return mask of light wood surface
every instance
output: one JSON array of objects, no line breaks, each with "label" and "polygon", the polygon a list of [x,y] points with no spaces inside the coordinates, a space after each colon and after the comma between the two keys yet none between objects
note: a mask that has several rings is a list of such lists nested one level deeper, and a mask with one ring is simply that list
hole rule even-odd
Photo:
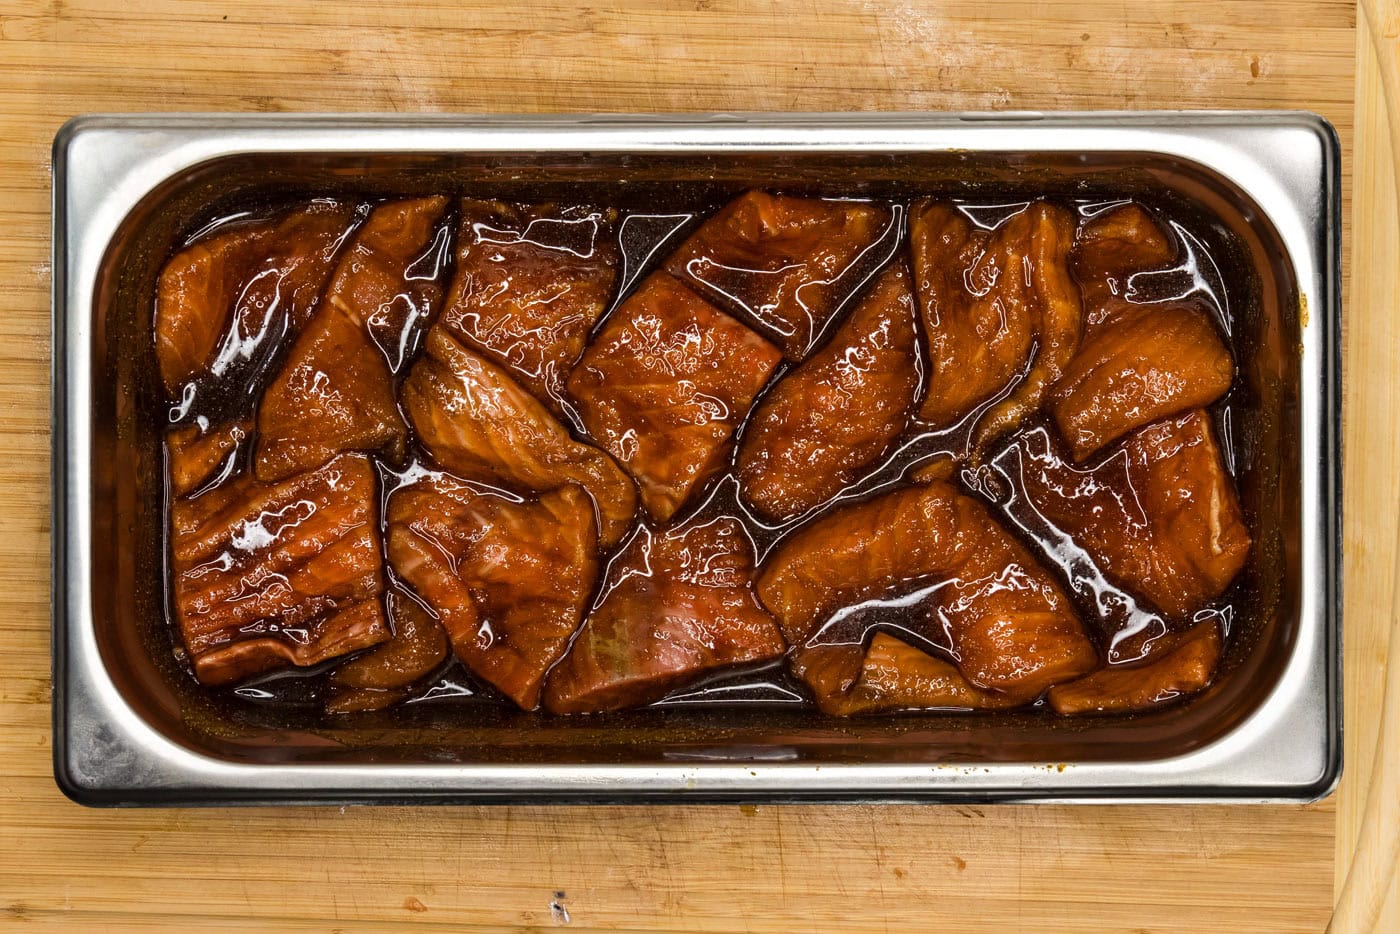
[{"label": "light wood surface", "polygon": [[[1400,31],[1400,1],[1363,0],[1358,32],[1353,267],[1346,347],[1345,505],[1347,573],[1346,626],[1347,767],[1338,793],[1336,846],[1338,903],[1336,930],[1400,931],[1400,876],[1396,874],[1395,852],[1400,834],[1400,725],[1393,711],[1400,686],[1400,643],[1394,636],[1394,621],[1400,613],[1400,538],[1400,443],[1393,432],[1377,428],[1394,424],[1400,409],[1400,329],[1392,310],[1400,306],[1400,220],[1397,216],[1395,139],[1400,138],[1397,56]],[[1387,680],[1392,710],[1388,720],[1381,715]],[[1382,77],[1389,82],[1388,101]]]},{"label": "light wood surface", "polygon": [[[1177,0],[1052,3],[839,3],[822,0],[737,6],[722,0],[542,5],[414,0],[372,3],[7,0],[0,8],[0,561],[0,921],[93,930],[381,930],[399,924],[454,931],[512,927],[659,930],[984,930],[1317,931],[1326,924],[1363,817],[1394,595],[1400,389],[1394,278],[1397,245],[1376,63],[1364,53],[1355,101],[1358,30],[1351,0]],[[1348,315],[1348,773],[1339,794],[1310,807],[806,807],[315,809],[88,811],[66,801],[50,776],[48,593],[48,142],[66,116],[97,110],[787,110],[1075,108],[1304,107],[1326,114],[1343,137],[1348,192],[1355,141],[1357,249]]]}]

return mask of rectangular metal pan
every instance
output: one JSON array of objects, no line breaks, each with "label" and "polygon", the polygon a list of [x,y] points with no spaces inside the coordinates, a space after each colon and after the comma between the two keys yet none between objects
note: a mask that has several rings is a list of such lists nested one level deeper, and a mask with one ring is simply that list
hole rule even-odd
[{"label": "rectangular metal pan", "polygon": [[[1331,790],[1341,769],[1340,582],[1339,148],[1333,128],[1312,113],[1199,113],[612,116],[88,116],[69,121],[55,140],[53,227],[53,600],[55,775],[71,798],[93,805],[502,801],[1309,800]],[[159,426],[142,399],[154,384],[150,304],[153,278],[176,236],[212,205],[254,193],[310,190],[367,196],[472,188],[510,198],[599,184],[634,198],[673,184],[833,187],[848,192],[1134,194],[1170,198],[1234,245],[1233,273],[1246,283],[1233,340],[1246,392],[1248,455],[1239,480],[1257,548],[1246,575],[1266,598],[1242,621],[1215,685],[1192,702],[1130,719],[932,714],[837,721],[804,710],[653,707],[600,722],[495,713],[469,716],[426,705],[344,725],[322,720],[253,721],[225,716],[172,670],[162,614]]]}]

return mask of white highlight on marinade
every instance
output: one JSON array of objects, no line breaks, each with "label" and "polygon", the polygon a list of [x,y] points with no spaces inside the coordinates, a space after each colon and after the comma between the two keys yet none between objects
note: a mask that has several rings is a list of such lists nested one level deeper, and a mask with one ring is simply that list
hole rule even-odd
[{"label": "white highlight on marinade", "polygon": [[[250,554],[271,544],[287,529],[303,523],[316,513],[316,505],[308,500],[297,500],[275,511],[262,511],[256,518],[244,520],[235,526],[230,541],[231,548]],[[292,518],[277,524],[289,514],[293,513]]]},{"label": "white highlight on marinade", "polygon": [[268,326],[280,306],[281,298],[281,287],[285,274],[276,269],[268,269],[257,274],[248,281],[235,304],[235,309],[242,309],[251,289],[261,280],[269,276],[275,277],[277,281],[271,297],[264,306],[257,307],[262,314],[261,324],[253,334],[242,333],[240,316],[236,316],[215,360],[210,369],[214,377],[222,376],[236,362],[249,360],[266,335]]}]

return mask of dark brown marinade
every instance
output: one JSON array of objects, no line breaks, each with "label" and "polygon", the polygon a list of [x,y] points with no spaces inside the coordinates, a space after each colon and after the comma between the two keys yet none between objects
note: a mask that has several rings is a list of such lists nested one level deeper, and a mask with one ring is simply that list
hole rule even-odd
[{"label": "dark brown marinade", "polygon": [[[1231,621],[1248,610],[1249,593],[1237,583],[1188,614],[1159,612],[1149,601],[1114,582],[1089,542],[1077,541],[1027,504],[1028,491],[1009,464],[1034,437],[1059,437],[1047,402],[990,430],[978,420],[1009,397],[998,391],[955,417],[923,421],[912,404],[893,440],[853,467],[843,462],[843,476],[854,477],[819,502],[776,521],[749,507],[736,457],[767,394],[808,357],[835,359],[842,328],[885,270],[911,261],[908,217],[928,200],[913,191],[864,200],[882,217],[894,218],[864,250],[854,284],[844,268],[840,289],[805,348],[783,345],[790,358],[770,369],[756,398],[738,417],[720,463],[700,475],[662,528],[695,527],[714,522],[736,523],[753,546],[758,568],[790,534],[838,509],[936,478],[981,502],[1007,532],[1024,544],[1073,603],[1106,673],[1128,673],[1164,655],[1209,624],[1228,641]],[[178,493],[205,494],[253,470],[258,400],[282,365],[312,309],[297,306],[301,321],[273,322],[250,356],[217,376],[207,373],[172,386],[165,400],[172,443],[219,461],[186,469],[178,482],[168,478],[167,510]],[[848,701],[823,705],[832,712],[847,714],[889,710],[877,700],[902,659],[928,696],[951,697],[950,707],[1000,709],[1021,699],[957,703],[958,692],[967,690],[948,647],[927,636],[927,622],[912,620],[927,609],[907,598],[936,581],[905,581],[836,611],[848,636],[837,644],[857,653],[842,665],[863,672]],[[1134,276],[1131,261],[1117,270],[1108,290],[1073,256],[1068,266],[1076,285],[1097,300],[1107,293],[1126,311],[1187,301],[1231,342],[1230,288],[1189,224],[1170,204],[1136,203],[1124,236],[1135,235],[1144,215],[1159,228],[1147,235],[1152,261]],[[569,216],[608,211],[606,255],[616,257],[617,268],[607,307],[587,339],[590,347],[617,311],[652,276],[669,276],[673,258],[694,247],[696,230],[732,201],[726,196],[659,195],[645,210],[611,206],[601,193],[582,187],[575,198],[539,199],[542,207]],[[379,542],[387,542],[387,501],[394,490],[444,466],[419,436],[401,392],[444,300],[403,318],[400,333],[371,335],[385,361],[407,433],[402,455],[377,456]],[[367,658],[374,648],[311,668],[277,670],[231,688],[205,689],[236,711],[321,710],[345,695],[345,662]],[[746,665],[685,680],[659,704],[717,706],[812,705],[811,690],[783,664]],[[379,689],[397,703],[511,708],[511,701],[452,657],[426,676],[415,669],[411,682]],[[467,222],[461,200],[453,197],[423,252],[411,262],[416,280],[440,296],[452,293],[459,234]],[[226,231],[269,230],[311,200],[241,207],[202,225],[184,244],[209,241]],[[988,197],[978,201],[943,202],[983,241],[1028,210],[1025,200]],[[545,401],[574,439],[607,450],[605,440],[591,436],[575,400],[556,390],[568,377],[555,373]],[[1235,476],[1236,441],[1229,394],[1206,403],[1225,469]],[[1047,206],[1082,230],[1128,201],[1055,198]],[[763,329],[763,316],[697,288],[694,295],[720,315],[734,314],[759,338],[781,343],[781,334]],[[380,202],[342,200],[323,209],[348,218],[336,249],[343,250]],[[930,377],[927,316],[917,315],[916,399],[923,400]],[[1036,449],[1043,462],[1063,471],[1085,470],[1062,443]],[[385,594],[406,589],[385,553]],[[598,564],[606,570],[628,544],[626,537],[618,547],[598,549]],[[585,607],[599,606],[609,575],[601,572]],[[184,651],[173,609],[169,626],[178,657]],[[843,196],[834,191],[794,191],[804,198]],[[531,205],[510,206],[517,217],[533,217]],[[1043,693],[1030,700],[1033,709],[1049,711]],[[633,528],[649,522],[639,507]],[[495,492],[519,497],[519,487]],[[490,480],[466,478],[486,489]]]}]

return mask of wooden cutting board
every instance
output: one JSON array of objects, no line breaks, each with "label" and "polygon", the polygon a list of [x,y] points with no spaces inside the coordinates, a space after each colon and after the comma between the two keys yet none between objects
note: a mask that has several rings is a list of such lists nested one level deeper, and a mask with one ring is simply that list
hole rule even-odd
[{"label": "wooden cutting board", "polygon": [[[743,930],[1319,930],[1327,921],[1358,830],[1376,737],[1381,667],[1392,613],[1397,494],[1400,329],[1394,311],[1395,213],[1377,71],[1350,0],[1157,0],[1153,2],[769,2],[604,2],[592,4],[410,0],[358,4],[271,0],[7,0],[0,8],[0,710],[0,923],[71,924],[82,930],[381,930],[402,924],[457,931],[513,927],[698,931]],[[1348,598],[1348,775],[1336,797],[1308,807],[653,807],[91,811],[66,801],[50,779],[48,480],[49,141],[64,118],[77,112],[139,110],[435,111],[1060,109],[1309,107],[1329,117],[1343,138],[1347,193],[1355,180],[1358,268],[1349,316]],[[1362,49],[1361,96],[1353,112],[1358,47]]]}]

